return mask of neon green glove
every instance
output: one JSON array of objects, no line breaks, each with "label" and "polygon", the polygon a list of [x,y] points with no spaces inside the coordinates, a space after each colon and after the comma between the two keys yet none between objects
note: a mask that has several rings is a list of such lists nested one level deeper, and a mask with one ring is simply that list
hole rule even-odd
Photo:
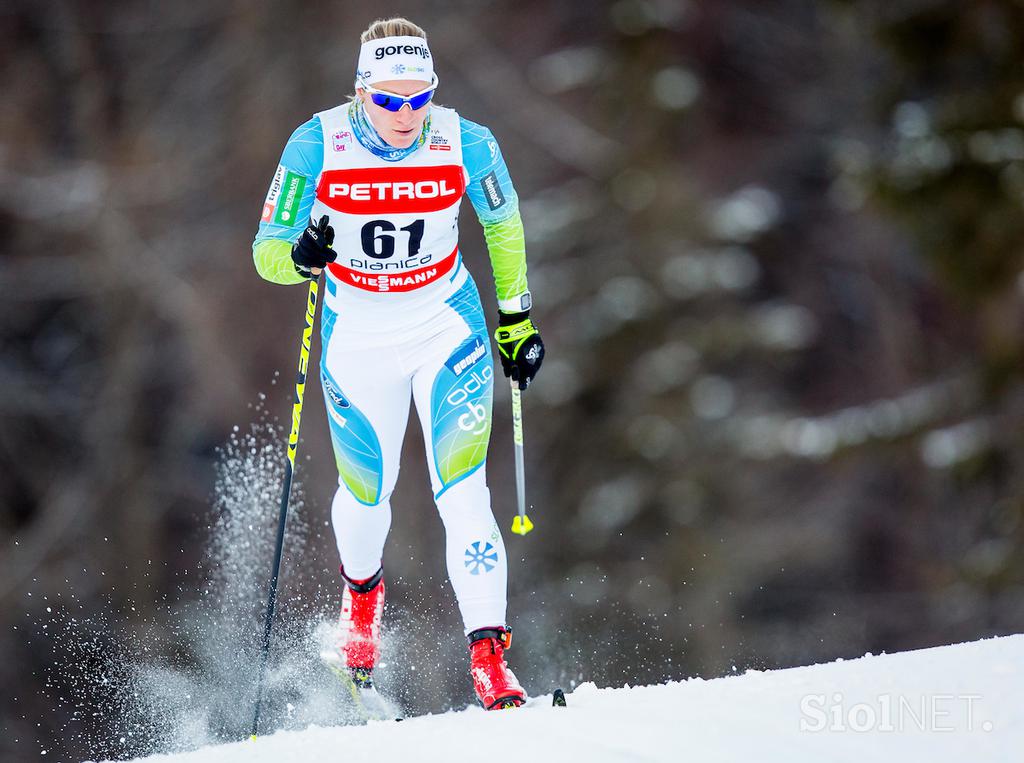
[{"label": "neon green glove", "polygon": [[536,327],[530,318],[529,310],[518,313],[499,313],[499,323],[494,335],[505,376],[518,381],[520,390],[525,390],[536,375],[542,363],[545,352],[544,344]]}]

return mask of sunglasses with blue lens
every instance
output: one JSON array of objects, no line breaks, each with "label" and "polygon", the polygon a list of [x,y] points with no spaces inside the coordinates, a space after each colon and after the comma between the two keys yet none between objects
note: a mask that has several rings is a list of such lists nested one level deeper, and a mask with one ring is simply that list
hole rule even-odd
[{"label": "sunglasses with blue lens", "polygon": [[439,83],[435,74],[433,80],[427,88],[411,95],[404,96],[377,89],[364,82],[358,84],[369,93],[371,101],[376,105],[392,112],[399,112],[407,103],[413,111],[421,108],[431,101],[433,95]]}]

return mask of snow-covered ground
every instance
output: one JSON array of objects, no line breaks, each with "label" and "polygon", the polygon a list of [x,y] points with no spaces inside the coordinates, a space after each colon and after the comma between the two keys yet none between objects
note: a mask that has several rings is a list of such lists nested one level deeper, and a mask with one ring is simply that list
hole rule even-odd
[{"label": "snow-covered ground", "polygon": [[661,761],[819,763],[882,761],[952,763],[987,761],[1010,763],[1024,760],[1024,634],[964,644],[778,671],[754,672],[712,680],[693,679],[656,686],[600,689],[585,683],[567,695],[568,708],[552,708],[550,696],[536,698],[521,710],[486,713],[478,709],[353,727],[311,728],[179,754],[146,758],[149,762],[200,763],[280,763],[284,761],[407,761],[504,760]]}]

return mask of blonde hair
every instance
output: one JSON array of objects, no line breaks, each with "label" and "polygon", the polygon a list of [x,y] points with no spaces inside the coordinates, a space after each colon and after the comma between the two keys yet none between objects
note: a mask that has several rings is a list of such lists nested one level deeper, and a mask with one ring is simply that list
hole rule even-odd
[{"label": "blonde hair", "polygon": [[360,44],[372,40],[395,36],[412,36],[426,39],[427,35],[422,28],[403,17],[394,17],[386,19],[377,19],[360,35]]},{"label": "blonde hair", "polygon": [[[405,18],[396,16],[386,19],[378,19],[372,22],[360,35],[360,44],[373,40],[396,36],[410,36],[419,37],[426,40],[427,36],[422,28]],[[359,100],[359,96],[354,93],[348,95],[349,102]]]}]

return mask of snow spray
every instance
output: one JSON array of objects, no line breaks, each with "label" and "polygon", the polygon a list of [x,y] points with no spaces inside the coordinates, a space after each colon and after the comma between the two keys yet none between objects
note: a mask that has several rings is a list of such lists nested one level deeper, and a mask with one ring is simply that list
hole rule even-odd
[{"label": "snow spray", "polygon": [[[186,751],[209,744],[243,739],[251,721],[255,690],[254,669],[258,656],[267,574],[273,553],[277,501],[284,470],[286,431],[268,418],[262,401],[253,406],[258,421],[245,431],[236,426],[227,443],[217,451],[216,479],[204,553],[197,568],[183,574],[175,601],[159,602],[154,616],[126,622],[112,604],[101,617],[75,618],[62,611],[50,614],[52,621],[41,626],[54,635],[54,661],[48,683],[62,688],[52,699],[69,714],[67,736],[75,735],[74,747],[98,759]],[[340,698],[338,683],[323,670],[319,660],[316,630],[324,630],[318,596],[298,595],[293,590],[309,534],[301,485],[297,483],[292,495],[277,617],[266,680],[262,727],[265,731],[351,722],[353,709]]]}]

